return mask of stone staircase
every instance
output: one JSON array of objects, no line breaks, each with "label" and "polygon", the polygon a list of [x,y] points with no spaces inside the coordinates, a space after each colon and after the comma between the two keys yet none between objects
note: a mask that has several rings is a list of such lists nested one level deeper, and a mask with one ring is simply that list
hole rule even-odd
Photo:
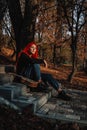
[{"label": "stone staircase", "polygon": [[55,119],[64,121],[81,123],[82,124],[87,125],[87,92],[78,91],[74,90],[66,90],[68,94],[69,93],[72,97],[72,100],[70,101],[65,101],[60,99],[56,99],[52,97],[44,104],[45,105],[41,107],[36,113],[37,115],[42,117]]},{"label": "stone staircase", "polygon": [[[2,65],[0,68],[0,104],[4,104],[9,105],[15,109],[18,109],[21,113],[22,111],[22,110],[28,106],[29,107],[29,111],[33,112],[36,115],[45,118],[54,120],[58,120],[66,122],[76,122],[83,125],[87,125],[87,93],[85,90],[84,92],[79,90],[67,89],[64,90],[68,93],[68,94],[72,96],[72,100],[70,101],[66,101],[59,99],[54,96],[55,92],[55,90],[51,88],[50,87],[47,91],[39,92],[31,91],[29,87],[28,89],[27,86],[23,84],[19,83],[17,83],[13,82],[14,76],[9,74],[10,73],[6,73],[6,69]],[[9,69],[10,70],[12,71],[12,69]],[[8,68],[7,70],[8,72]]]}]

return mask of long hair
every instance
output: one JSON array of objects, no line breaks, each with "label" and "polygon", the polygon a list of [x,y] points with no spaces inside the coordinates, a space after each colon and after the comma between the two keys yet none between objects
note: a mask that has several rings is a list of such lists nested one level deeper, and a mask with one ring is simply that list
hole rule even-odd
[{"label": "long hair", "polygon": [[[28,44],[19,54],[18,56],[19,58],[21,54],[24,53],[28,56],[32,55],[31,56],[31,58],[38,58],[38,50],[37,46],[35,42],[32,42],[28,43]],[[36,46],[36,50],[35,54],[33,54],[31,55],[29,51],[29,50],[32,45],[35,45]]]},{"label": "long hair", "polygon": [[[30,42],[23,50],[24,53],[29,56],[31,55],[31,59],[32,58],[37,58],[38,56],[38,50],[37,46],[35,42]],[[30,54],[29,50],[32,45],[35,45],[36,46],[36,50],[35,54],[31,54],[33,55]]]}]

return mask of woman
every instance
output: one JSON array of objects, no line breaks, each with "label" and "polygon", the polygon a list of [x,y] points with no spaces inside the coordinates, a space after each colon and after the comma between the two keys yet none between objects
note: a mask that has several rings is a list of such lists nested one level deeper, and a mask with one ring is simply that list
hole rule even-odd
[{"label": "woman", "polygon": [[[46,85],[49,84],[55,89],[56,89],[58,93],[58,97],[64,99],[64,100],[68,100],[71,98],[64,92],[66,91],[62,90],[61,85],[57,80],[55,80],[51,74],[41,73],[40,68],[40,64],[44,64],[46,68],[47,66],[47,62],[43,59],[38,58],[38,50],[35,42],[32,42],[28,44],[19,54],[16,69],[17,67],[16,71],[17,69],[17,74],[22,75],[37,82],[39,84],[41,84],[41,82],[44,82]],[[38,87],[40,85],[37,85],[37,89]]]}]

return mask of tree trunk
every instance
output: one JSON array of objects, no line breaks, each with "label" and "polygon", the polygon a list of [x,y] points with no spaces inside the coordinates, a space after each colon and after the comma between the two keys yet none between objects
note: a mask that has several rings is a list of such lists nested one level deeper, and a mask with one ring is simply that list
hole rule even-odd
[{"label": "tree trunk", "polygon": [[20,4],[19,0],[7,0],[8,8],[9,8],[9,12],[12,24],[14,32],[16,43],[16,49],[17,53],[20,51],[21,45],[20,41],[21,37],[21,31],[23,18],[22,17],[21,11]]},{"label": "tree trunk", "polygon": [[77,70],[77,55],[76,51],[77,49],[77,45],[76,47],[77,43],[75,39],[74,38],[74,43],[73,41],[71,46],[72,54],[72,70],[68,77],[68,81],[72,83],[72,80]]},{"label": "tree trunk", "polygon": [[72,66],[72,70],[68,77],[68,80],[71,84],[72,82],[72,80],[76,73],[77,69],[75,64],[73,62]]},{"label": "tree trunk", "polygon": [[20,51],[22,49],[30,42],[34,40],[35,27],[35,23],[37,11],[36,5],[34,5],[34,2],[32,6],[32,1],[26,0],[25,3],[25,9],[24,16],[22,16],[22,14],[21,10],[20,1],[18,0],[7,0],[8,8],[9,8],[9,12],[13,28],[16,42],[16,53],[17,55]]},{"label": "tree trunk", "polygon": [[85,72],[87,73],[87,46],[86,39],[85,37],[84,49],[84,56],[83,67]]},{"label": "tree trunk", "polygon": [[54,44],[53,49],[53,63],[55,67],[56,62],[55,64],[56,54],[56,44]]},{"label": "tree trunk", "polygon": [[6,1],[4,0],[0,0],[0,22],[2,20],[6,11],[7,7]]}]

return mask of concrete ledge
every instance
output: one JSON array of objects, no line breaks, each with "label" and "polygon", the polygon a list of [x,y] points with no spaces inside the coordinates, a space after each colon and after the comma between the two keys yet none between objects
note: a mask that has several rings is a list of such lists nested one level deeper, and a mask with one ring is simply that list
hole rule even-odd
[{"label": "concrete ledge", "polygon": [[11,83],[13,82],[14,78],[14,76],[13,75],[9,75],[5,73],[0,73],[0,84]]},{"label": "concrete ledge", "polygon": [[16,105],[2,97],[0,97],[0,104],[2,105],[3,104],[8,106],[16,110],[20,111],[20,108]]},{"label": "concrete ledge", "polygon": [[44,105],[49,99],[50,97],[51,99],[51,92],[47,92],[49,93],[44,93],[38,100],[34,101],[34,113]]},{"label": "concrete ledge", "polygon": [[7,83],[9,84],[4,84],[0,86],[0,96],[4,97],[6,99],[11,100],[15,98],[17,98],[21,95],[25,95],[27,92],[27,87],[25,85],[16,83]]},{"label": "concrete ledge", "polygon": [[54,112],[50,113],[49,115],[38,113],[36,113],[34,114],[40,117],[49,119],[54,120],[62,121],[67,122],[75,122],[80,124],[81,125],[87,126],[87,120],[78,120],[79,116],[75,116],[71,115],[69,116],[73,118],[70,118],[66,115],[65,115],[58,113],[52,113]]},{"label": "concrete ledge", "polygon": [[30,92],[29,94],[28,92],[26,96],[22,95],[17,98],[12,99],[12,102],[22,109],[23,109],[28,106],[31,105],[33,106],[29,109],[32,109],[33,114],[34,113],[39,109],[47,102],[51,95],[50,91],[49,93],[44,93]]},{"label": "concrete ledge", "polygon": [[76,122],[82,125],[87,125],[87,94],[86,90],[85,92],[77,90],[73,90],[73,89],[71,90],[67,89],[66,91],[72,96],[72,100],[70,101],[65,101],[61,99],[56,98],[52,98],[52,97],[38,110],[37,110],[35,114],[38,116],[45,118],[49,118],[50,119],[63,121],[68,122]]},{"label": "concrete ledge", "polygon": [[0,65],[0,73],[3,73],[14,72],[16,71],[16,69],[14,65]]}]

